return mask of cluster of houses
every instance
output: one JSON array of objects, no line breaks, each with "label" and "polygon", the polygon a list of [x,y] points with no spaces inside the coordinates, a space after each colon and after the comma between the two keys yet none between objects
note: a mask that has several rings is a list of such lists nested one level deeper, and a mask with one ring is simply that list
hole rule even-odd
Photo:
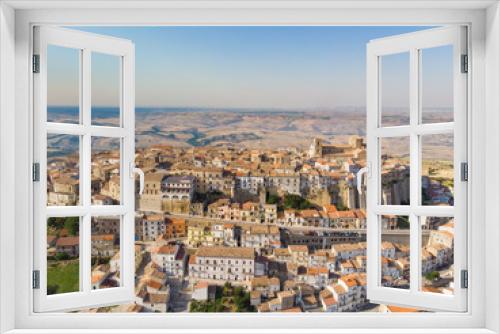
[{"label": "cluster of houses", "polygon": [[[136,256],[136,299],[131,308],[134,312],[167,312],[175,302],[179,282],[188,284],[192,300],[206,301],[216,299],[215,287],[228,283],[243,287],[250,294],[250,303],[259,312],[338,312],[361,311],[370,306],[366,296],[366,274],[367,256],[364,232],[367,224],[364,193],[358,193],[355,174],[366,162],[366,146],[360,137],[352,137],[347,145],[329,145],[316,138],[309,149],[304,151],[291,148],[279,150],[198,147],[182,148],[155,146],[139,150],[135,161],[146,172],[144,193],[136,198],[138,209],[135,220]],[[92,257],[96,260],[92,267],[92,289],[120,286],[120,221],[107,217],[98,217],[92,221]],[[50,158],[48,169],[48,205],[76,205],[79,201],[79,169],[77,156]],[[120,199],[119,157],[116,151],[102,151],[92,156],[92,205],[118,204]],[[453,220],[444,223],[427,220],[421,229],[428,230],[428,237],[422,247],[422,274],[448,268],[453,262]],[[381,284],[391,287],[409,288],[409,246],[406,238],[397,241],[383,240],[381,247]],[[382,167],[382,204],[403,204],[409,202],[409,167],[399,160],[387,158]],[[47,237],[48,254],[53,257],[62,252],[73,258],[79,255],[79,236],[59,236]],[[282,200],[286,195],[298,195],[312,203],[311,209],[284,209],[267,201],[272,194]],[[424,180],[423,185],[430,201],[442,203],[451,201],[451,192],[442,186]],[[453,293],[453,285],[437,285],[424,279],[424,288],[431,292]],[[401,223],[396,216],[383,216],[382,230],[398,230]],[[307,227],[334,228],[331,232]]]},{"label": "cluster of houses", "polygon": [[[243,286],[250,293],[250,303],[260,312],[305,312],[309,311],[346,312],[363,310],[370,305],[366,297],[366,267],[367,261],[366,242],[353,242],[335,243],[329,248],[316,248],[305,245],[285,245],[280,240],[279,229],[262,231],[251,228],[270,228],[260,225],[242,228],[236,233],[234,224],[194,224],[191,233],[189,223],[186,244],[175,244],[160,238],[152,243],[150,266],[168,277],[187,280],[192,288],[192,300],[209,300],[215,298],[215,287],[229,282],[233,285]],[[422,250],[422,274],[449,267],[453,260],[453,222],[451,220],[429,231],[428,239]],[[381,246],[382,270],[382,284],[390,287],[407,288],[409,271],[409,245],[404,242],[394,242],[384,241]],[[428,291],[444,293],[453,293],[453,286],[433,287],[431,284],[424,288]],[[264,239],[251,238],[252,242],[245,241],[245,234],[271,236]],[[141,298],[154,290],[146,287],[141,290]],[[211,235],[204,239],[202,235]],[[239,238],[233,238],[239,234]]]},{"label": "cluster of houses", "polygon": [[189,260],[189,271],[188,278],[194,285],[193,296],[200,300],[205,300],[209,298],[209,290],[211,286],[228,282],[246,287],[250,294],[250,303],[260,312],[278,312],[327,311],[331,312],[352,311],[362,309],[366,304],[366,273],[361,269],[357,272],[341,271],[335,249],[309,251],[307,246],[291,245],[285,248],[276,248],[273,253],[267,256],[260,256],[256,254],[253,248],[216,246],[212,247],[200,247],[195,254]]}]

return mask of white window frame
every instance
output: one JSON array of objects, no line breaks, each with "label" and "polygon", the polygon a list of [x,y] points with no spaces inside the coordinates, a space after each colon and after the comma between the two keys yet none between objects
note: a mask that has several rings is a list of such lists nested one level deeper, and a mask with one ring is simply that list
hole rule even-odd
[{"label": "white window frame", "polygon": [[[467,163],[467,87],[468,73],[463,73],[462,55],[467,55],[467,26],[450,26],[437,28],[382,38],[370,41],[367,46],[367,159],[369,168],[367,194],[367,259],[367,296],[370,301],[428,309],[464,312],[467,308],[467,290],[461,286],[461,271],[467,269],[467,181],[461,179],[461,163]],[[421,290],[421,218],[426,217],[454,217],[454,291],[453,295],[425,292]],[[422,82],[421,50],[450,45],[453,49],[452,59],[453,107],[453,121],[444,123],[422,123]],[[421,205],[421,164],[422,136],[434,134],[453,134],[454,198],[454,206],[441,206]],[[409,232],[410,260],[410,288],[406,290],[381,286],[381,236],[382,228],[381,219],[382,215],[399,215],[408,216],[410,224]],[[393,205],[381,204],[381,142],[382,138],[404,138],[409,140],[410,174],[410,205]],[[384,56],[408,53],[409,89],[409,125],[385,126],[382,123],[382,72],[381,61]]]},{"label": "white window frame", "polygon": [[[33,74],[34,94],[34,161],[39,167],[39,181],[33,183],[34,209],[34,270],[38,270],[38,289],[34,289],[34,312],[61,311],[117,303],[126,303],[134,300],[134,227],[135,207],[133,162],[135,157],[135,123],[134,44],[126,40],[58,27],[44,26],[35,26],[33,39],[34,53],[39,56],[39,73]],[[80,217],[79,228],[79,292],[47,295],[47,217],[71,217]],[[48,49],[50,45],[78,50],[79,60],[78,76],[79,80],[79,124],[47,122],[47,105]],[[47,136],[51,134],[79,136],[79,203],[75,206],[47,206]],[[91,219],[98,216],[117,216],[120,220],[120,287],[93,290],[91,282]],[[93,52],[114,56],[119,60],[119,124],[115,126],[93,125],[91,119],[91,108],[92,56]],[[120,203],[116,205],[92,205],[90,182],[92,170],[91,163],[92,138],[114,138],[120,140]]]},{"label": "white window frame", "polygon": [[[220,1],[192,2],[126,1],[78,1],[62,3],[57,1],[28,1],[8,0],[0,4],[0,183],[0,271],[0,332],[31,333],[54,332],[77,333],[117,333],[111,328],[126,328],[132,333],[159,332],[178,332],[188,328],[193,332],[251,332],[260,333],[265,331],[297,333],[355,332],[360,333],[496,333],[500,332],[499,308],[499,257],[500,183],[498,169],[500,165],[499,97],[500,79],[500,10],[496,1],[485,0],[473,1],[450,0],[420,1],[277,1],[255,2],[243,0],[229,3]],[[31,26],[39,23],[61,25],[75,24],[158,25],[412,25],[466,24],[470,26],[471,76],[468,128],[471,135],[468,144],[469,153],[471,198],[468,211],[471,233],[468,250],[471,265],[467,313],[389,314],[270,314],[263,315],[245,314],[227,314],[207,315],[199,314],[131,315],[93,314],[33,314],[32,309],[31,272],[32,266],[30,258],[31,247],[32,203],[26,200],[32,191],[31,176],[32,137],[30,56]],[[486,267],[485,248],[492,254]]]}]

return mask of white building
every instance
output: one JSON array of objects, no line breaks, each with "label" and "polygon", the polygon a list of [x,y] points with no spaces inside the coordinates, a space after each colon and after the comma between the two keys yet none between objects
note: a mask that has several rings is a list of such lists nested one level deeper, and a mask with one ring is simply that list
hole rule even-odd
[{"label": "white building", "polygon": [[260,188],[265,186],[265,180],[264,176],[253,176],[250,175],[246,176],[236,176],[235,181],[236,179],[236,188],[242,190],[246,191],[254,195],[258,194]]},{"label": "white building", "polygon": [[243,225],[241,233],[241,247],[247,247],[260,249],[263,248],[280,248],[280,233],[278,228],[274,226],[256,225]]},{"label": "white building", "polygon": [[189,273],[190,279],[199,280],[199,279],[220,281],[224,282],[228,281],[237,282],[248,282],[254,277],[255,267],[255,254],[253,248],[237,247],[200,247],[194,256],[191,256],[189,263]]},{"label": "white building", "polygon": [[191,200],[194,194],[195,186],[195,177],[188,175],[189,176],[183,175],[185,176],[170,176],[162,180],[162,184],[163,198],[173,200]]},{"label": "white building", "polygon": [[152,261],[164,272],[168,275],[171,276],[181,277],[184,276],[184,271],[186,260],[186,253],[184,249],[178,245],[164,245],[153,250],[151,254]]},{"label": "white building", "polygon": [[142,240],[147,241],[153,241],[166,232],[166,222],[163,214],[151,214],[146,216],[141,220],[142,230]]}]

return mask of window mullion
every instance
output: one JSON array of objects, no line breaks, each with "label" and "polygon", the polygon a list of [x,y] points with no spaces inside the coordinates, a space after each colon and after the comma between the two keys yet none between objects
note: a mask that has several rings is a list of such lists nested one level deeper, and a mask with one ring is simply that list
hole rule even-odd
[{"label": "window mullion", "polygon": [[415,48],[410,50],[410,84],[409,82],[410,93],[410,155],[410,214],[409,218],[410,222],[410,290],[413,294],[419,290],[420,242],[418,218],[415,213],[415,209],[420,203],[420,173],[419,162],[420,158],[419,149],[419,137],[416,131],[419,123],[419,109],[420,101],[419,93],[420,89],[419,76],[419,50]]},{"label": "window mullion", "polygon": [[82,292],[89,293],[91,289],[91,215],[90,211],[91,197],[91,141],[92,139],[89,131],[91,122],[91,51],[88,49],[83,49],[82,55],[81,96],[81,101],[82,107],[81,111],[82,117],[82,124],[85,130],[82,140],[80,184],[82,205],[84,209],[84,215],[82,221],[81,246],[80,245],[81,253],[80,280],[82,286]]}]

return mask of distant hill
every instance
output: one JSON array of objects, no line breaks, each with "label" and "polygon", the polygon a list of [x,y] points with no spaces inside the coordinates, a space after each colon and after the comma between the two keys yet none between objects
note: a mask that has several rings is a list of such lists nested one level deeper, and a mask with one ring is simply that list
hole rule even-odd
[{"label": "distant hill", "polygon": [[[146,147],[151,145],[162,144],[184,147],[197,146],[212,146],[231,145],[252,148],[272,148],[293,147],[305,150],[316,136],[328,142],[335,143],[346,143],[351,135],[365,136],[366,122],[365,108],[359,107],[345,107],[332,110],[312,110],[250,109],[181,108],[136,108],[136,147]],[[113,117],[118,114],[109,108],[93,108],[93,121],[103,124],[113,123]],[[71,115],[75,115],[78,109],[69,107],[51,107],[48,114],[52,120],[64,119]],[[389,110],[391,122],[405,122],[407,117],[404,113],[399,113],[395,110]],[[451,143],[437,141],[436,147],[442,154]],[[438,121],[444,117],[442,112],[436,112],[431,115]],[[397,151],[400,147],[392,147]]]}]

